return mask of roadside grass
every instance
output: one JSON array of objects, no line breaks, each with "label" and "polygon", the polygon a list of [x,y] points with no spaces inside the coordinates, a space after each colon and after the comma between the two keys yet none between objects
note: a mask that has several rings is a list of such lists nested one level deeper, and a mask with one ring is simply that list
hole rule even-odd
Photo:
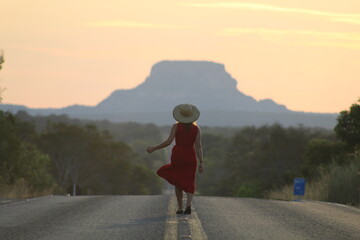
[{"label": "roadside grass", "polygon": [[48,195],[54,194],[53,193],[56,187],[55,186],[49,189],[47,189],[40,191],[32,190],[28,185],[24,179],[19,179],[13,184],[12,185],[0,184],[0,198],[5,199],[22,199],[36,197]]},{"label": "roadside grass", "polygon": [[[318,180],[316,181],[306,183],[305,192],[305,196],[301,196],[300,199],[309,200],[314,200],[331,202],[345,204],[360,207],[360,161],[355,161],[350,164],[345,166],[333,164],[329,166],[328,170],[323,172]],[[275,189],[267,193],[266,197],[270,199],[287,200],[294,200],[299,198],[299,197],[293,195],[293,185],[287,185],[279,189]]]},{"label": "roadside grass", "polygon": [[294,189],[293,185],[287,185],[282,188],[273,190],[267,193],[266,197],[270,199],[285,200],[291,201],[296,199],[313,200],[326,201],[327,199],[328,186],[324,180],[322,181],[307,183],[306,186],[305,191],[305,195],[303,196],[294,196]]}]

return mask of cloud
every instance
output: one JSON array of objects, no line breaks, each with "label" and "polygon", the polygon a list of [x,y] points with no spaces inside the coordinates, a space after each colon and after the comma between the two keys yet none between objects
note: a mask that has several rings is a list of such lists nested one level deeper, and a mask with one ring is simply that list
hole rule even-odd
[{"label": "cloud", "polygon": [[218,34],[224,36],[241,36],[247,34],[257,35],[267,40],[285,42],[291,44],[313,45],[320,46],[330,46],[350,48],[356,49],[360,49],[360,33],[348,32],[324,32],[301,30],[287,30],[273,29],[251,28],[225,28]]},{"label": "cloud", "polygon": [[246,33],[250,33],[260,35],[295,35],[310,36],[314,36],[324,38],[339,39],[344,40],[355,41],[359,41],[360,43],[360,33],[356,33],[334,32],[324,32],[300,30],[280,30],[276,29],[248,28],[224,28],[223,31],[224,35],[237,35]]},{"label": "cloud", "polygon": [[356,24],[360,25],[360,19],[356,18],[334,18],[333,21],[342,22],[347,23]]},{"label": "cloud", "polygon": [[68,49],[54,48],[34,47],[20,47],[23,49],[27,51],[36,52],[45,54],[58,57],[78,58],[83,59],[99,59],[99,56],[96,52],[88,50],[82,49]]},{"label": "cloud", "polygon": [[328,17],[332,21],[342,22],[354,24],[360,24],[360,14],[339,13],[320,11],[298,8],[293,8],[281,7],[272,5],[264,4],[251,3],[247,3],[237,2],[239,3],[231,2],[233,3],[227,2],[219,2],[215,3],[187,3],[181,4],[192,7],[207,8],[218,8],[239,9],[243,10],[264,11],[287,13],[303,14],[317,16]]},{"label": "cloud", "polygon": [[127,21],[117,20],[115,21],[103,21],[87,23],[86,25],[88,26],[97,27],[104,27],[123,28],[152,28],[152,29],[156,28],[160,29],[173,28],[185,28],[185,26],[181,26],[165,24],[158,24],[139,22],[135,22]]}]

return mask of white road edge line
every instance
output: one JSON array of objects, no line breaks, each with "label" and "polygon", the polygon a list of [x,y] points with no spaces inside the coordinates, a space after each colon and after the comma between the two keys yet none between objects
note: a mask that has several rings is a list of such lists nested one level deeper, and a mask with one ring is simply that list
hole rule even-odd
[{"label": "white road edge line", "polygon": [[200,240],[206,240],[208,239],[206,234],[202,227],[201,221],[199,219],[194,207],[193,208],[192,206],[193,210],[190,217],[188,222],[191,234],[191,238],[193,239]]},{"label": "white road edge line", "polygon": [[177,219],[175,211],[176,207],[176,200],[174,195],[171,195],[169,201],[167,216],[167,219],[165,224],[164,239],[165,240],[175,240],[177,239],[178,225],[178,219]]},{"label": "white road edge line", "polygon": [[27,202],[40,199],[53,197],[55,195],[44,195],[46,196],[42,196],[30,198],[19,199],[11,200],[6,200],[0,201],[0,207],[3,206],[15,205],[20,204],[27,203]]}]

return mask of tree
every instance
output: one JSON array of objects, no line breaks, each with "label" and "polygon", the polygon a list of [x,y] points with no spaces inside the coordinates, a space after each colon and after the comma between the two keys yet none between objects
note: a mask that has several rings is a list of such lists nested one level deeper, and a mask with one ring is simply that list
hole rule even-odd
[{"label": "tree", "polygon": [[33,144],[35,136],[34,133],[34,129],[27,123],[20,122],[11,114],[0,111],[0,183],[7,185],[11,185],[20,179],[24,179],[25,181],[32,191],[41,191],[53,186],[54,181],[48,171],[50,164],[50,158],[46,155],[39,151],[39,149]]},{"label": "tree", "polygon": [[[5,62],[3,54],[3,50],[1,50],[0,61],[0,71],[2,68],[2,64]],[[0,86],[0,104],[2,100],[1,94],[3,90]]]},{"label": "tree", "polygon": [[40,136],[39,145],[44,152],[48,153],[53,161],[53,173],[59,185],[65,188],[70,185],[75,184],[79,184],[83,185],[87,182],[89,182],[89,178],[97,177],[97,174],[93,172],[93,167],[99,167],[95,165],[99,157],[101,148],[100,147],[102,143],[107,137],[99,133],[95,127],[89,125],[83,128],[73,125],[68,125],[61,123],[57,124],[51,124],[45,133]]},{"label": "tree", "polygon": [[264,126],[259,128],[251,127],[244,128],[237,133],[234,137],[226,159],[225,166],[228,171],[227,177],[224,182],[223,188],[226,195],[249,197],[262,197],[266,191],[282,186],[292,181],[294,177],[300,173],[300,168],[307,143],[312,134],[311,131],[308,131],[302,127],[294,128],[284,128],[277,124],[270,126]]},{"label": "tree", "polygon": [[202,136],[202,143],[204,150],[204,166],[206,169],[202,174],[197,175],[197,190],[203,195],[222,195],[222,188],[221,183],[222,179],[226,176],[226,172],[224,168],[224,160],[226,157],[227,152],[230,141],[230,138],[224,136],[216,133],[207,133],[205,132]]},{"label": "tree", "polygon": [[333,141],[325,139],[314,138],[309,141],[307,148],[304,155],[304,161],[301,167],[301,171],[304,177],[310,180],[316,178],[320,177],[322,172],[321,170],[327,167],[332,163],[343,164],[344,159],[342,155],[344,151],[344,144],[341,142]]},{"label": "tree", "polygon": [[5,61],[4,57],[3,50],[1,50],[0,61],[0,71],[2,69],[2,65]]},{"label": "tree", "polygon": [[83,127],[61,123],[50,124],[45,133],[40,136],[39,145],[43,151],[49,154],[53,162],[53,173],[59,185],[65,189],[74,184],[79,186],[85,194],[151,194],[160,193],[161,189],[159,181],[156,177],[155,173],[150,171],[135,164],[134,161],[137,157],[126,143],[119,141],[114,141],[110,135],[106,132],[99,132],[95,126],[89,125]]},{"label": "tree", "polygon": [[[360,146],[360,105],[358,104],[353,104],[348,111],[344,111],[340,112],[340,114],[337,120],[337,125],[336,125],[334,130],[337,137],[345,143],[347,147],[349,152],[352,152],[355,148]],[[360,104],[360,99],[358,101]]]}]

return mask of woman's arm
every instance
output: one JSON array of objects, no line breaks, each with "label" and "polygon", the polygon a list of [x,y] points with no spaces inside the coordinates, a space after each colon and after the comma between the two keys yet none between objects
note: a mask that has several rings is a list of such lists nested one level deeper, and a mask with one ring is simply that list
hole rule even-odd
[{"label": "woman's arm", "polygon": [[203,171],[203,165],[202,167],[203,159],[203,151],[201,139],[201,132],[200,128],[198,128],[198,132],[195,140],[195,148],[197,156],[197,159],[198,157],[200,163],[199,166],[199,172],[202,173]]},{"label": "woman's arm", "polygon": [[154,152],[155,151],[166,147],[170,145],[174,139],[175,137],[177,126],[177,124],[174,124],[172,127],[169,137],[163,142],[158,145],[151,147],[147,147],[147,152],[150,153]]}]

